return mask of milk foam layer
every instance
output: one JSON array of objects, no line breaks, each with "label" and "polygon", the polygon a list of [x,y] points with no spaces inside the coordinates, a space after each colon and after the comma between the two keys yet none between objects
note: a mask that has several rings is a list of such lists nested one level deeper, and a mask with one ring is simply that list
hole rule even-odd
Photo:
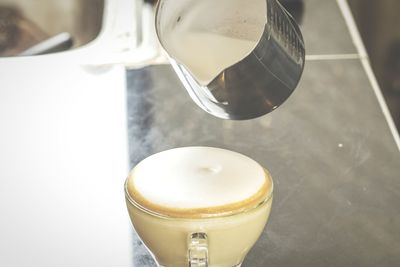
[{"label": "milk foam layer", "polygon": [[144,206],[150,205],[149,209],[156,206],[168,209],[186,209],[191,210],[227,206],[234,204],[244,205],[248,202],[261,200],[253,198],[265,198],[271,189],[272,183],[262,167],[255,161],[241,154],[227,150],[207,147],[188,147],[169,150],[151,156],[139,163],[132,171],[128,179],[128,191],[132,198]]},{"label": "milk foam layer", "polygon": [[[199,83],[206,85],[216,77],[220,72],[244,58],[254,49],[260,39],[265,27],[266,17],[266,0],[200,0],[186,1],[190,3],[181,13],[177,13],[177,17],[171,17],[170,21],[161,34],[162,43],[172,57],[186,66]],[[165,5],[172,3],[172,1],[166,2]]]}]

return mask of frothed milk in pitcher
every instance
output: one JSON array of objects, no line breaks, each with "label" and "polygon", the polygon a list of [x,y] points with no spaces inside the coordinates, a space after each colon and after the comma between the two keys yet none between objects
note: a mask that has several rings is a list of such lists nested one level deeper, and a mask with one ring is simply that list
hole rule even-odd
[{"label": "frothed milk in pitcher", "polygon": [[266,0],[254,0],[250,1],[246,0],[202,0],[195,3],[188,1],[187,9],[177,17],[169,21],[168,30],[164,34],[164,46],[168,47],[169,53],[176,60],[185,66],[188,70],[200,84],[206,85],[212,81],[220,72],[244,58],[254,50],[262,35],[264,30],[266,19]]},{"label": "frothed milk in pitcher", "polygon": [[304,68],[305,52],[303,37],[299,28],[295,21],[277,0],[159,0],[156,10],[156,32],[162,46],[168,54],[172,66],[187,91],[194,102],[205,111],[217,117],[225,119],[243,120],[257,118],[274,110],[284,103],[293,92],[299,82]]}]

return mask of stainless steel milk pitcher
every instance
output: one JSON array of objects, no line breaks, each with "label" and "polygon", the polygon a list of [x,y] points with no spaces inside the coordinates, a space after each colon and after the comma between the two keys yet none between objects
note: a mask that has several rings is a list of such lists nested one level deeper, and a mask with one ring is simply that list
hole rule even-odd
[{"label": "stainless steel milk pitcher", "polygon": [[[276,109],[292,94],[300,79],[303,71],[305,60],[305,49],[302,34],[296,22],[277,0],[266,0],[266,11],[264,30],[261,37],[253,50],[245,57],[222,71],[210,82],[206,85],[199,83],[183,63],[175,59],[169,47],[164,42],[166,31],[164,26],[170,18],[178,21],[187,10],[203,0],[159,0],[156,13],[156,30],[161,44],[169,55],[171,64],[193,100],[205,111],[217,117],[225,119],[241,120],[252,119],[266,114]],[[204,14],[205,19],[210,14]]]}]

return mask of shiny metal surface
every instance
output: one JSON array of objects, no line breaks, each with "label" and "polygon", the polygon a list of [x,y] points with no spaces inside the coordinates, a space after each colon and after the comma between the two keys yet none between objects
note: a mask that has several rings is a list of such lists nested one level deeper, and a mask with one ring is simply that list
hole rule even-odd
[{"label": "shiny metal surface", "polygon": [[[244,261],[242,267],[286,266],[310,267],[329,266],[336,267],[351,266],[356,267],[399,266],[400,260],[400,155],[367,77],[362,67],[360,59],[346,60],[326,60],[307,62],[299,87],[282,107],[269,115],[251,121],[232,121],[215,118],[196,107],[188,96],[179,94],[183,88],[170,66],[149,67],[143,70],[129,71],[128,76],[128,109],[129,143],[131,167],[149,155],[171,148],[196,145],[205,145],[230,149],[250,156],[268,168],[274,180],[274,203],[269,221],[261,237]],[[134,266],[147,267],[156,266],[149,253],[138,239],[137,234],[132,234]]]},{"label": "shiny metal surface", "polygon": [[[183,88],[170,66],[159,66],[128,72],[128,89],[126,98],[124,68],[109,66],[116,62],[129,63],[136,67],[143,65],[143,59],[150,60],[155,54],[146,42],[135,50],[127,45],[136,39],[132,20],[126,15],[134,10],[133,1],[108,0],[101,36],[87,46],[69,52],[37,57],[0,59],[0,67],[2,75],[0,115],[2,126],[0,133],[0,266],[13,267],[38,266],[105,266],[155,267],[154,261],[139,240],[130,223],[125,205],[122,186],[128,172],[125,122],[129,124],[129,145],[131,166],[150,154],[174,147],[188,145],[208,145],[229,148],[252,156],[270,169],[275,181],[275,201],[270,220],[261,238],[241,267],[283,266],[313,267],[326,266],[335,267],[352,266],[357,267],[400,266],[400,186],[399,182],[400,166],[399,152],[359,59],[348,59],[338,56],[357,53],[336,2],[332,0],[304,0],[305,8],[302,27],[309,55],[313,55],[313,61],[307,63],[298,89],[281,108],[267,116],[252,121],[236,122],[216,119],[197,108],[186,94],[182,94]],[[75,65],[66,67],[65,61],[74,58]],[[87,61],[94,64],[81,68],[81,63]],[[154,21],[146,14],[148,21]]]},{"label": "shiny metal surface", "polygon": [[[53,0],[39,0],[35,1],[25,0],[0,0],[0,8],[11,8],[17,12],[22,19],[15,21],[16,27],[8,34],[18,41],[2,56],[8,56],[13,55],[13,51],[17,46],[19,53],[27,49],[35,44],[45,40],[50,37],[65,32],[69,33],[74,41],[74,48],[80,47],[88,43],[96,38],[100,32],[103,22],[104,4],[104,0],[87,0],[83,1],[75,0],[71,1]],[[34,27],[35,33],[31,32]]]},{"label": "shiny metal surface", "polygon": [[[195,103],[207,112],[217,117],[225,119],[242,120],[255,118],[266,114],[276,109],[289,97],[296,87],[300,79],[305,64],[305,49],[302,34],[295,21],[276,0],[267,0],[267,19],[263,35],[257,46],[250,55],[222,72],[207,86],[201,86],[185,67],[185,66],[171,58],[171,63],[183,84]],[[163,27],[160,19],[167,8],[161,0],[157,6],[156,27],[162,45]],[[164,47],[168,51],[168,47]]]},{"label": "shiny metal surface", "polygon": [[43,41],[29,48],[18,55],[19,56],[31,56],[52,53],[67,50],[72,47],[73,43],[72,36],[68,33],[64,32]]}]

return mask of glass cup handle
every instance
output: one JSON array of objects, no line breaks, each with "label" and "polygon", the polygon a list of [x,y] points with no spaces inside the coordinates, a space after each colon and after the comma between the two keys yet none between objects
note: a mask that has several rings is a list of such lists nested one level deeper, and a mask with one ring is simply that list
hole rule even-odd
[{"label": "glass cup handle", "polygon": [[189,235],[188,242],[188,255],[189,267],[208,267],[208,244],[207,235],[204,233],[193,233]]}]

